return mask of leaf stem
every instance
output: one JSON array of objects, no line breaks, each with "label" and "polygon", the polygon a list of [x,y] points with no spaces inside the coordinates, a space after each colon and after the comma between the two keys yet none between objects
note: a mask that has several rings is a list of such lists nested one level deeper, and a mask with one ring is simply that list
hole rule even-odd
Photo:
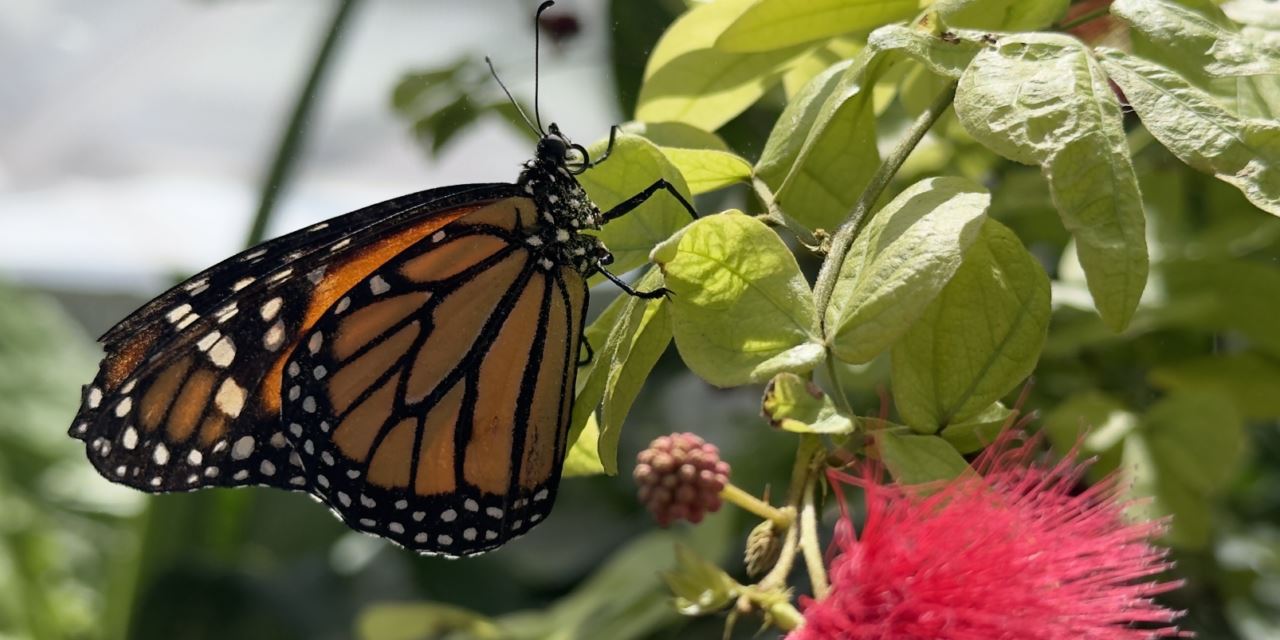
[{"label": "leaf stem", "polygon": [[[797,448],[795,461],[792,472],[787,505],[798,511],[803,499],[805,487],[808,481],[816,454],[822,449],[821,442],[818,437],[811,435],[802,435]],[[756,585],[760,589],[768,590],[785,588],[788,577],[792,569],[799,545],[800,537],[800,526],[791,526],[786,531],[777,562],[774,566]]]},{"label": "leaf stem", "polygon": [[296,98],[292,111],[261,189],[259,203],[246,239],[246,246],[258,245],[264,238],[268,224],[274,212],[278,198],[291,179],[296,165],[321,84],[328,71],[336,44],[345,29],[353,8],[360,0],[341,0],[330,21],[327,32],[313,61],[312,66],[301,91]]},{"label": "leaf stem", "polygon": [[815,499],[815,492],[818,479],[818,474],[811,463],[806,483],[802,507],[800,513],[800,544],[815,599],[824,599],[829,591],[829,582],[825,568],[823,555],[818,535],[817,510]]},{"label": "leaf stem", "polygon": [[844,259],[863,222],[892,179],[923,137],[953,102],[955,93],[955,84],[953,81],[913,123],[906,136],[882,163],[850,213],[832,238],[830,251],[820,270],[814,289],[816,306],[825,323],[825,310],[829,304]]},{"label": "leaf stem", "polygon": [[764,501],[730,483],[720,491],[720,497],[724,500],[732,503],[764,519],[771,521],[777,530],[788,530],[795,523],[795,510],[788,508],[776,508]]},{"label": "leaf stem", "polygon": [[1074,18],[1059,23],[1057,28],[1063,31],[1068,31],[1107,14],[1110,12],[1110,2],[1107,5],[1091,11],[1082,14]]}]

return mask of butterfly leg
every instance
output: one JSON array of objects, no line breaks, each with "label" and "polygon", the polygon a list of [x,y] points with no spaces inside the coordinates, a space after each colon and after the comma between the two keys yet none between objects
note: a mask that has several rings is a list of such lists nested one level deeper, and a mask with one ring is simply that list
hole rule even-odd
[{"label": "butterfly leg", "polygon": [[653,299],[670,296],[672,292],[664,287],[657,288],[651,291],[638,291],[617,276],[601,266],[596,266],[599,272],[629,295],[639,298],[646,299]]},{"label": "butterfly leg", "polygon": [[596,166],[604,162],[610,155],[614,148],[617,134],[619,130],[618,125],[613,125],[610,129],[609,140],[606,149],[600,157],[593,161],[588,162],[585,167],[589,169]]},{"label": "butterfly leg", "polygon": [[585,349],[587,351],[585,358],[580,358],[577,363],[579,367],[588,365],[594,360],[594,351],[588,339],[583,335],[580,341],[580,347]]},{"label": "butterfly leg", "polygon": [[602,214],[605,223],[629,213],[654,195],[660,190],[666,190],[680,203],[693,218],[699,218],[696,210],[672,184],[664,179],[659,179],[642,191],[632,196]]}]

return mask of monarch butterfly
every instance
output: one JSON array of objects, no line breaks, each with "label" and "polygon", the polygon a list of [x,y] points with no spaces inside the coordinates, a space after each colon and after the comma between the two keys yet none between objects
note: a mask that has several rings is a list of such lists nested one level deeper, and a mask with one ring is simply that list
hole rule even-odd
[{"label": "monarch butterfly", "polygon": [[554,500],[566,447],[577,360],[589,294],[585,279],[599,271],[633,295],[655,297],[665,291],[636,292],[605,269],[612,257],[596,236],[587,234],[665,189],[693,215],[693,207],[663,179],[604,213],[592,203],[575,176],[607,159],[616,137],[595,163],[553,123],[544,132],[538,117],[539,143],[516,182],[451,186],[411,194],[367,207],[258,245],[203,271],[145,304],[102,336],[106,354],[70,428],[70,435],[85,442],[88,458],[103,477],[150,493],[256,485],[308,492],[355,530],[381,536],[420,553],[460,556],[482,553],[526,532],[546,517]]}]

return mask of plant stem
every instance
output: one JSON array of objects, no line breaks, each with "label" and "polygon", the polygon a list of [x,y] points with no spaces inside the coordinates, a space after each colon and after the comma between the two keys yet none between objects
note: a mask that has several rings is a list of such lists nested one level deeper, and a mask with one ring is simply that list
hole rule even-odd
[{"label": "plant stem", "polygon": [[794,510],[776,508],[764,501],[730,483],[725,486],[720,493],[720,497],[724,500],[732,503],[764,519],[771,521],[776,529],[785,530],[791,527],[795,520]]},{"label": "plant stem", "polygon": [[817,510],[814,493],[819,476],[811,465],[806,483],[802,507],[800,513],[800,544],[815,598],[820,600],[826,597],[829,591],[829,584],[825,568],[822,550],[818,536],[817,519]]},{"label": "plant stem", "polygon": [[782,601],[773,604],[768,608],[768,612],[772,617],[776,627],[780,629],[789,631],[797,628],[803,624],[804,619],[802,614],[792,605],[788,602]]},{"label": "plant stem", "polygon": [[290,181],[303,143],[307,124],[310,119],[321,84],[331,66],[330,62],[338,41],[358,0],[341,0],[332,16],[327,32],[313,61],[312,66],[301,91],[296,98],[288,123],[278,144],[275,155],[261,189],[259,204],[246,239],[247,247],[258,244],[263,240],[279,196]]},{"label": "plant stem", "polygon": [[[822,448],[821,441],[815,436],[802,434],[796,453],[796,457],[792,472],[787,505],[797,510],[803,499],[805,487],[812,468],[815,456]],[[799,544],[801,526],[791,526],[786,531],[777,563],[756,585],[760,590],[783,589],[794,563]]]},{"label": "plant stem", "polygon": [[848,216],[832,238],[830,251],[820,270],[815,286],[815,302],[819,314],[824,314],[829,303],[844,259],[865,218],[913,150],[927,132],[950,106],[955,96],[955,84],[953,81],[913,123],[906,136],[882,163]]},{"label": "plant stem", "polygon": [[1079,26],[1110,13],[1110,8],[1109,4],[1099,8],[1082,14],[1072,19],[1059,23],[1058,28],[1063,31],[1068,31]]}]

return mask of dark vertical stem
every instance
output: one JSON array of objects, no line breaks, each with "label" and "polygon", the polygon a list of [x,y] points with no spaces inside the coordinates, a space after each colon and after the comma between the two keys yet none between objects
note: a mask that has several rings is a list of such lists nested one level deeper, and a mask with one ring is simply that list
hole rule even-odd
[{"label": "dark vertical stem", "polygon": [[292,177],[320,87],[331,65],[331,60],[338,40],[345,29],[353,9],[360,0],[340,0],[331,20],[326,34],[316,54],[305,83],[297,98],[267,175],[262,185],[259,204],[246,239],[246,246],[256,245],[263,240],[267,226],[274,212],[278,198]]}]

